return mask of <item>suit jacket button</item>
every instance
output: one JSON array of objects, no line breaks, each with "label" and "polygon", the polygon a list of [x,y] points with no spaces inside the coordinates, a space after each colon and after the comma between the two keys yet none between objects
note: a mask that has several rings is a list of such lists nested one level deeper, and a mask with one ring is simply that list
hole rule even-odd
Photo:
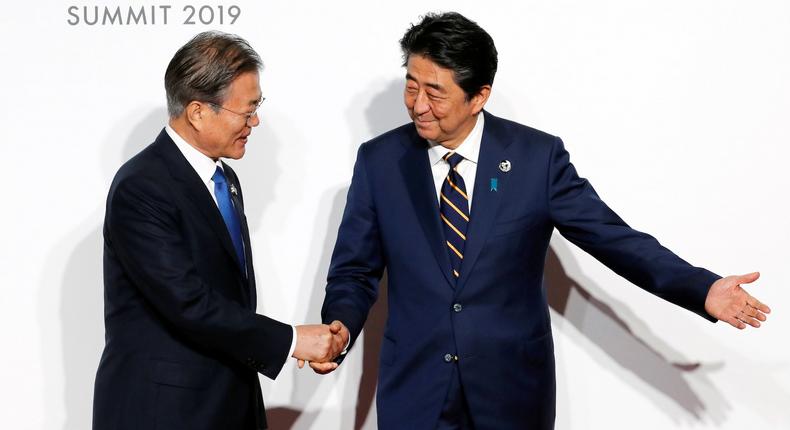
[{"label": "suit jacket button", "polygon": [[445,354],[444,359],[445,362],[448,363],[452,362],[454,357],[453,355],[448,353],[449,354]]},{"label": "suit jacket button", "polygon": [[461,312],[462,308],[462,305],[460,303],[456,303],[453,305],[453,309],[456,313]]}]

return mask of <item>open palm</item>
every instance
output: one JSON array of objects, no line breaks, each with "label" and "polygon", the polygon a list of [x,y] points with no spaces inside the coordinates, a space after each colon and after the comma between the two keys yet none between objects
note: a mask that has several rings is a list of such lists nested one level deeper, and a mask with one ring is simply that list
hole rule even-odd
[{"label": "open palm", "polygon": [[770,313],[770,308],[749,294],[742,288],[742,284],[752,283],[760,277],[759,271],[744,275],[730,276],[715,281],[709,291],[705,303],[705,309],[710,315],[739,329],[744,329],[747,324],[756,328],[760,326],[762,321],[766,320],[766,314]]}]

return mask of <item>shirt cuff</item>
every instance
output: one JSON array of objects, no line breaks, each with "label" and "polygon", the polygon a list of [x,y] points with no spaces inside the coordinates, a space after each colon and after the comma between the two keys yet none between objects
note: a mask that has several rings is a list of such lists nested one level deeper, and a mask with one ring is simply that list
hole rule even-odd
[{"label": "shirt cuff", "polygon": [[344,349],[340,354],[341,355],[346,355],[348,351],[348,349],[350,345],[351,340],[350,335],[346,345]]},{"label": "shirt cuff", "polygon": [[297,339],[297,334],[295,326],[291,326],[292,330],[292,339],[289,351],[287,356],[286,357],[286,361],[293,356],[293,354],[295,350]]}]

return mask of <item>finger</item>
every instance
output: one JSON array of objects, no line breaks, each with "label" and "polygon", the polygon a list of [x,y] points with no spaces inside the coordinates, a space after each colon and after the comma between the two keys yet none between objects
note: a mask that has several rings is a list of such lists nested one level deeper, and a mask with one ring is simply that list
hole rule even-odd
[{"label": "finger", "polygon": [[335,334],[332,341],[333,343],[333,347],[344,347],[345,345],[345,341],[341,335],[339,334]]},{"label": "finger", "polygon": [[767,318],[765,314],[755,307],[747,303],[747,306],[741,311],[746,315],[752,318],[754,318],[760,321],[766,321]]},{"label": "finger", "polygon": [[747,299],[747,303],[748,305],[761,311],[764,313],[770,313],[770,308],[755,298],[751,296],[750,295]]},{"label": "finger", "polygon": [[746,314],[742,314],[738,319],[743,322],[756,328],[759,328],[761,324],[760,323],[757,319],[750,317],[746,316]]},{"label": "finger", "polygon": [[741,330],[745,329],[746,325],[739,319],[735,317],[731,317],[726,320],[727,323],[740,330]]},{"label": "finger", "polygon": [[330,325],[330,330],[333,334],[337,334],[342,330],[343,326],[343,325],[340,321],[336,320],[334,320]]},{"label": "finger", "polygon": [[760,277],[760,273],[758,272],[754,272],[747,274],[738,276],[736,281],[740,284],[746,284],[751,283],[755,281]]},{"label": "finger", "polygon": [[322,374],[326,374],[334,370],[338,367],[338,363],[331,362],[319,363],[311,362],[310,367],[317,373]]},{"label": "finger", "polygon": [[338,364],[334,362],[310,362],[310,367],[316,370],[333,370],[337,368]]},{"label": "finger", "polygon": [[751,306],[747,304],[740,312],[744,315],[745,315],[751,318],[756,318],[759,311],[755,308]]},{"label": "finger", "polygon": [[298,359],[297,361],[297,365],[299,369],[302,369],[304,367],[305,363],[305,361],[301,359]]},{"label": "finger", "polygon": [[333,354],[333,359],[338,357],[343,354],[343,353],[345,349],[345,343],[338,343],[334,349]]}]

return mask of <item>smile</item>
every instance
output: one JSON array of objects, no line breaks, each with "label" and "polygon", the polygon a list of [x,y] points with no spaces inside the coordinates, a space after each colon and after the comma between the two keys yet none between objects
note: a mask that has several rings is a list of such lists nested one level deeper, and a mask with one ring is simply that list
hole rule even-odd
[{"label": "smile", "polygon": [[421,126],[424,127],[430,125],[430,124],[435,122],[435,120],[422,120],[415,118],[414,121],[417,126]]}]

